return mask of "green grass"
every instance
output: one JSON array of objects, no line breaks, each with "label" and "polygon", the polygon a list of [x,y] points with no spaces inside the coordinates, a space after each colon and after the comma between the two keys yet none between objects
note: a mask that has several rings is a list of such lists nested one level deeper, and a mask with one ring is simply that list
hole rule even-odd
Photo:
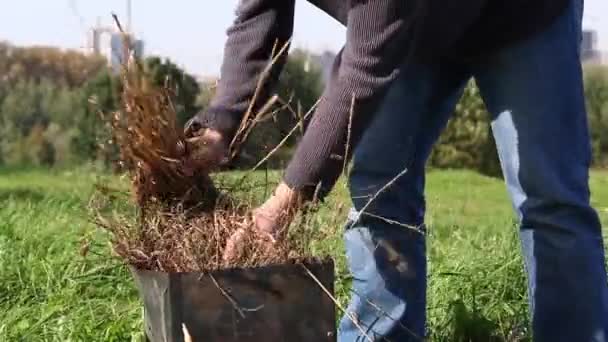
[{"label": "green grass", "polygon": [[[111,258],[106,237],[87,221],[85,208],[96,179],[89,170],[83,169],[70,172],[25,170],[17,171],[0,171],[0,341],[139,341],[142,334],[142,308],[129,273],[119,261]],[[513,332],[526,334],[527,314],[525,283],[516,226],[503,182],[462,171],[430,172],[428,179],[429,271],[428,309],[432,340],[456,340],[467,337],[476,340],[489,340],[492,335],[501,339]],[[332,196],[328,206],[320,211],[315,224],[332,232],[332,236],[315,246],[318,253],[331,253],[337,260],[339,278],[336,289],[339,299],[345,303],[348,298],[348,274],[345,269],[341,232],[349,202],[347,192],[341,186]],[[608,227],[608,172],[594,172],[592,179],[593,202],[600,214],[604,227]],[[86,258],[78,253],[84,237],[95,242]],[[256,174],[256,181],[264,181],[264,174]],[[263,199],[263,191],[258,191],[257,200]]]}]

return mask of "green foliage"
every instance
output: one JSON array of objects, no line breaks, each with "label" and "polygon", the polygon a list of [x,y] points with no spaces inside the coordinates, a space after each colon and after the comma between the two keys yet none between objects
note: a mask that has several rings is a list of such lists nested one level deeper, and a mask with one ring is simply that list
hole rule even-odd
[{"label": "green foliage", "polygon": [[128,271],[112,258],[109,250],[104,249],[103,254],[82,256],[79,252],[83,238],[97,234],[87,220],[85,208],[95,179],[85,168],[75,172],[57,174],[49,171],[12,173],[0,171],[0,292],[0,341],[129,341],[131,336],[135,342],[143,331],[139,319],[141,313],[136,293],[128,277]]},{"label": "green foliage", "polygon": [[[323,90],[322,72],[318,66],[309,62],[307,52],[300,49],[294,49],[290,53],[287,61],[280,76],[276,91],[283,103],[289,107],[278,111],[269,119],[260,123],[256,126],[243,150],[244,157],[239,166],[247,167],[259,161],[278,145],[303,118],[303,117],[317,101],[321,95]],[[302,127],[289,137],[281,151],[268,161],[267,166],[272,167],[282,167],[289,156],[292,148],[303,133],[309,120],[307,120]]]},{"label": "green foliage", "polygon": [[44,135],[46,139],[50,144],[47,148],[49,148],[48,153],[53,153],[54,158],[46,158],[47,161],[53,160],[53,163],[47,163],[47,165],[54,166],[64,166],[73,165],[78,162],[77,156],[73,153],[72,144],[74,137],[77,135],[78,131],[76,127],[68,126],[63,126],[52,121],[46,128]]},{"label": "green foliage", "polygon": [[[118,151],[112,145],[107,143],[111,137],[100,117],[100,112],[111,113],[119,108],[122,87],[120,77],[105,70],[85,84],[80,99],[80,105],[82,113],[79,119],[76,123],[77,131],[73,141],[73,152],[82,160],[95,160],[103,162],[108,167],[116,160]],[[167,85],[175,90],[174,105],[178,114],[178,121],[181,125],[197,111],[196,99],[199,92],[199,86],[195,79],[177,66],[168,59],[162,60],[157,57],[150,57],[144,60],[145,71],[154,85],[159,86]]]},{"label": "green foliage", "polygon": [[100,56],[88,56],[75,51],[63,50],[57,48],[40,46],[28,47],[16,47],[4,42],[0,42],[0,75],[3,75],[3,82],[8,83],[10,85],[25,80],[37,83],[43,80],[49,81],[56,85],[63,86],[70,88],[79,87],[105,67],[106,61]]},{"label": "green foliage", "polygon": [[596,166],[608,167],[608,73],[608,68],[604,66],[590,66],[585,69],[585,88],[586,104],[589,117],[589,121],[593,151],[593,161]]},{"label": "green foliage", "polygon": [[11,124],[15,134],[21,136],[27,136],[32,127],[37,124],[45,124],[49,120],[48,113],[43,111],[43,102],[45,95],[49,94],[51,86],[46,82],[39,84],[23,80],[16,83],[12,90],[8,93],[4,100],[0,109],[3,113],[2,117],[5,124]]},{"label": "green foliage", "polygon": [[197,98],[200,92],[200,88],[198,82],[194,78],[168,59],[162,59],[158,57],[150,57],[145,60],[145,70],[150,76],[156,86],[161,86],[168,84],[171,88],[176,90],[174,102],[178,116],[178,123],[182,125],[198,111]]},{"label": "green foliage", "polygon": [[[118,108],[121,88],[120,79],[105,69],[103,60],[74,52],[42,47],[23,48],[0,43],[0,110],[0,165],[67,165],[99,160],[108,167],[116,157],[117,151],[107,144],[109,134],[100,119],[99,111],[110,112]],[[322,71],[309,57],[307,51],[295,48],[290,54],[279,80],[276,92],[289,107],[281,110],[276,106],[274,115],[257,125],[250,137],[236,166],[249,167],[268,154],[292,129],[321,96],[323,90]],[[433,149],[428,164],[432,168],[461,168],[472,169],[490,176],[502,175],[487,111],[472,80],[466,89],[445,129]],[[144,59],[145,69],[155,85],[169,84],[176,89],[175,100],[179,124],[183,124],[197,112],[206,108],[215,92],[214,83],[200,84],[190,75],[169,60],[153,56]],[[608,98],[608,68],[599,66],[585,67],[585,91],[593,153],[593,166],[608,167]],[[284,167],[306,126],[307,121],[265,165],[272,168]]]},{"label": "green foliage", "polygon": [[[286,110],[277,115],[277,120],[279,124],[279,128],[282,135],[286,134],[317,101],[323,91],[322,71],[318,65],[311,63],[307,52],[300,49],[296,49],[292,51],[279,80],[279,86],[278,93],[281,98],[289,102],[294,112]],[[297,139],[292,139],[292,144]]]},{"label": "green foliage", "polygon": [[203,111],[207,109],[211,101],[215,95],[215,91],[216,83],[215,81],[206,81],[201,83],[200,87],[200,91],[196,99],[196,104],[199,110]]},{"label": "green foliage", "polygon": [[[87,169],[79,168],[69,172],[38,170],[0,171],[0,244],[0,341],[140,341],[143,331],[142,304],[131,276],[120,260],[112,257],[107,236],[88,222],[85,207],[98,178]],[[530,338],[525,276],[513,213],[502,182],[465,171],[433,171],[428,174],[428,241],[429,267],[428,308],[430,341],[490,341],[498,335],[500,341],[524,341]],[[350,275],[347,270],[342,237],[344,220],[348,209],[348,193],[342,181],[311,221],[313,228],[329,232],[329,237],[318,242],[315,249],[318,255],[331,255],[336,261],[335,295],[345,308],[350,296]],[[593,172],[591,178],[592,199],[604,226],[608,226],[608,172]],[[258,202],[266,197],[263,186],[267,182],[263,171],[251,176],[252,197]],[[118,187],[124,184],[118,178],[100,175]],[[280,173],[271,173],[268,180],[275,184]],[[238,179],[243,173],[230,173],[221,176]],[[88,254],[79,254],[87,248]]]},{"label": "green foliage", "polygon": [[80,118],[74,124],[76,130],[72,140],[72,144],[71,148],[73,153],[78,159],[83,161],[92,160],[102,160],[108,163],[113,152],[107,151],[100,148],[101,144],[109,139],[109,132],[105,128],[100,116],[100,112],[109,113],[118,109],[119,99],[119,92],[120,86],[117,78],[107,71],[102,72],[85,84],[78,102],[81,113]]},{"label": "green foliage", "polygon": [[50,86],[47,82],[37,84],[20,80],[5,98],[0,108],[1,116],[0,128],[2,129],[3,142],[2,143],[2,152],[5,162],[11,164],[18,164],[37,165],[42,164],[38,151],[44,147],[41,146],[49,144],[43,136],[44,130],[49,121],[49,113],[45,111],[44,104],[44,98],[52,91]]},{"label": "green foliage", "polygon": [[6,43],[0,43],[0,74],[4,75],[0,83],[0,164],[17,165],[42,165],[51,166],[58,163],[65,164],[73,161],[71,150],[67,146],[82,115],[82,86],[91,76],[103,69],[105,62],[102,58],[87,56],[76,52],[44,47],[15,47]]},{"label": "green foliage", "polygon": [[44,80],[38,83],[23,80],[15,84],[0,106],[0,129],[2,136],[0,143],[0,149],[4,163],[10,165],[43,165],[52,166],[58,163],[63,165],[73,162],[72,151],[65,145],[69,143],[69,137],[74,135],[74,126],[78,124],[82,115],[82,108],[81,104],[82,94],[81,90],[54,85],[50,81]]},{"label": "green foliage", "polygon": [[[474,82],[470,82],[458,104],[455,111],[446,128],[432,152],[429,161],[430,166],[436,168],[463,168],[476,170],[486,175],[495,176],[501,175],[500,165],[496,150],[495,142],[490,128],[489,115],[480,96],[479,91]],[[608,167],[608,161],[608,99],[608,68],[601,66],[590,66],[585,69],[584,79],[586,103],[593,155],[592,163],[594,167]]]},{"label": "green foliage", "polygon": [[[100,161],[108,167],[116,158],[117,151],[106,143],[110,136],[99,115],[100,111],[108,113],[118,109],[121,87],[119,77],[110,73],[103,59],[83,55],[76,52],[40,47],[22,48],[0,43],[0,74],[5,76],[0,82],[0,165],[31,165],[62,166],[92,161]],[[170,61],[151,56],[144,61],[148,73],[156,85],[163,85],[168,80],[176,90],[175,103],[182,123],[197,111],[196,98],[200,90],[196,80]]]},{"label": "green foliage", "polygon": [[489,116],[475,83],[471,81],[466,87],[460,100],[456,107],[454,112],[445,129],[442,133],[429,158],[429,166],[437,168],[457,168],[472,169],[491,176],[497,176],[501,173],[500,165],[495,146],[493,135],[490,127]]}]

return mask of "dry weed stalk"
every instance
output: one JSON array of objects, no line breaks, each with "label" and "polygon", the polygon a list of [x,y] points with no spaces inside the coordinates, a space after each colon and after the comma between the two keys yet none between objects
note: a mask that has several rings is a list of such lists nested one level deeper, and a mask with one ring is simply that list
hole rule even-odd
[{"label": "dry weed stalk", "polygon": [[[176,203],[199,204],[213,199],[212,185],[205,165],[208,164],[195,141],[186,139],[176,120],[176,111],[171,100],[173,94],[168,84],[162,88],[153,86],[140,64],[132,62],[124,70],[122,78],[123,90],[121,96],[122,108],[104,119],[110,124],[114,144],[119,148],[121,165],[128,170],[132,178],[134,194],[140,207],[145,208],[152,202],[161,202],[170,207]],[[204,203],[207,208],[211,203]]]}]

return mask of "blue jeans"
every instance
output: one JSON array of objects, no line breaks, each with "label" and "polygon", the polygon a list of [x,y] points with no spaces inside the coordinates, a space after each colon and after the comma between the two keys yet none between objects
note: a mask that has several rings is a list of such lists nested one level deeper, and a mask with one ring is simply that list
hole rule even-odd
[{"label": "blue jeans", "polygon": [[[481,63],[473,65],[409,65],[391,88],[382,107],[355,151],[349,182],[353,206],[344,238],[350,270],[353,276],[353,295],[348,308],[368,335],[376,340],[419,341],[425,334],[426,279],[427,275],[424,236],[384,219],[423,227],[425,210],[424,192],[426,159],[444,127],[468,80],[474,77],[492,117],[492,128],[508,190],[519,221],[523,253],[528,280],[534,341],[608,341],[608,288],[604,264],[604,250],[599,219],[590,205],[588,174],[591,155],[578,49],[581,30],[582,0],[573,0],[569,10],[551,26],[533,37],[504,49]],[[339,327],[339,341],[363,341],[367,340],[350,318],[344,316]],[[367,206],[369,199],[406,167],[408,171]]]}]

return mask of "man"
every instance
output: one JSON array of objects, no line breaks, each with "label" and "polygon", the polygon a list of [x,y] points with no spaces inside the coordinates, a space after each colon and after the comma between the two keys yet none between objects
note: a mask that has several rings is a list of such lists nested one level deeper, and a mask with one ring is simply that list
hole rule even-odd
[{"label": "man", "polygon": [[[508,189],[518,218],[529,287],[535,341],[608,341],[608,299],[601,225],[589,202],[588,174],[590,151],[579,58],[582,0],[519,0],[501,1],[479,0],[317,0],[313,2],[347,27],[346,43],[336,59],[330,81],[320,103],[274,195],[256,211],[256,228],[260,235],[274,234],[283,212],[316,196],[323,198],[331,191],[341,171],[347,151],[354,151],[354,163],[349,179],[353,208],[344,238],[355,292],[348,309],[374,340],[417,341],[425,337],[426,261],[424,236],[377,217],[423,228],[424,210],[424,165],[432,147],[446,123],[468,79],[474,77],[492,117],[492,127]],[[186,127],[188,133],[204,129],[204,135],[220,159],[254,93],[258,76],[266,66],[274,46],[286,43],[292,35],[294,0],[241,0],[236,19],[229,31],[217,94],[208,110],[192,119]],[[359,328],[346,317],[339,326],[339,341],[366,340]],[[267,99],[286,58],[282,58],[275,64],[274,75],[253,107],[259,108]],[[385,247],[398,251],[408,270],[393,266]],[[352,101],[354,105],[351,130],[349,124]]]}]

